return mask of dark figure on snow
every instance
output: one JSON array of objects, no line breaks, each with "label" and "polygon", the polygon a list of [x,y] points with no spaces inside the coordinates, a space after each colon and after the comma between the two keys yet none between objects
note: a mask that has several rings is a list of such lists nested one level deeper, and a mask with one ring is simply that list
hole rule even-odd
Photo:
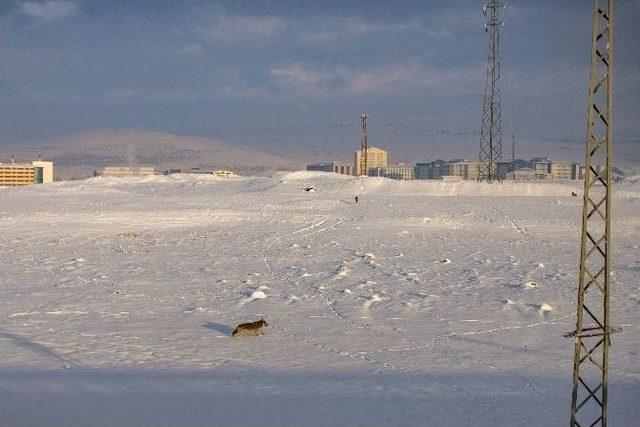
[{"label": "dark figure on snow", "polygon": [[359,199],[358,196],[355,196],[355,203],[358,203]]}]

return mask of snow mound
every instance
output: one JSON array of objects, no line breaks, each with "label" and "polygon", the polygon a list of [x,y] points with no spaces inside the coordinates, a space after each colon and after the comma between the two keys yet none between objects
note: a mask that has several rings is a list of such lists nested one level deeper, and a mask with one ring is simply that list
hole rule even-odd
[{"label": "snow mound", "polygon": [[265,299],[267,298],[267,294],[266,294],[265,290],[269,289],[269,288],[265,286],[261,286],[249,294],[247,294],[245,298],[241,301],[240,305],[242,305],[247,304],[256,300]]},{"label": "snow mound", "polygon": [[278,179],[282,181],[289,182],[293,182],[313,180],[319,180],[317,179],[326,180],[347,180],[353,178],[349,176],[333,173],[322,172],[318,171],[296,171],[294,172],[290,172],[278,175]]},{"label": "snow mound", "polygon": [[363,305],[363,307],[368,309],[374,303],[382,301],[382,299],[379,294],[374,294],[368,298]]},{"label": "snow mound", "polygon": [[335,279],[339,279],[348,275],[351,271],[346,264],[342,263],[340,266],[336,271],[333,278]]},{"label": "snow mound", "polygon": [[543,302],[539,307],[539,309],[542,313],[543,312],[553,311],[553,307],[548,304]]},{"label": "snow mound", "polygon": [[265,292],[261,290],[257,290],[257,291],[252,292],[249,297],[249,299],[253,300],[258,299],[265,299],[267,296]]},{"label": "snow mound", "polygon": [[[212,195],[269,192],[279,193],[293,191],[300,191],[300,187],[315,187],[325,194],[351,198],[357,194],[362,197],[362,201],[366,203],[367,197],[382,194],[413,195],[453,197],[463,196],[500,197],[540,197],[551,196],[564,198],[572,192],[579,192],[581,187],[580,183],[520,182],[505,182],[489,184],[470,181],[447,182],[436,180],[422,180],[402,181],[378,177],[359,177],[316,171],[279,172],[273,177],[246,177],[222,178],[211,175],[174,174],[167,176],[160,175],[140,177],[99,177],[76,181],[58,182],[48,186],[53,192],[71,192],[79,190],[83,192],[94,192],[98,189],[104,193],[144,193],[161,191],[163,195],[184,194]],[[637,198],[640,194],[637,183],[626,180],[624,184],[617,184],[615,197],[624,198]]]}]

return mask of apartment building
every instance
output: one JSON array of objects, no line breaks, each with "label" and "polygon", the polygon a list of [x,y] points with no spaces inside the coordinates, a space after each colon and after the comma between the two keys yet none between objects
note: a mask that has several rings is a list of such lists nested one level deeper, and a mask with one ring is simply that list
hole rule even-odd
[{"label": "apartment building", "polygon": [[570,180],[583,179],[584,168],[580,165],[573,162],[567,163],[551,163],[550,168],[550,172],[551,180],[555,181],[562,180]]},{"label": "apartment building", "polygon": [[479,166],[478,162],[471,162],[467,160],[453,160],[450,162],[445,164],[442,176],[450,176],[459,177],[465,180],[476,180],[478,177],[478,172]]},{"label": "apartment building", "polygon": [[[378,168],[383,168],[389,165],[389,155],[388,151],[380,148],[374,147],[368,147],[367,152],[367,169]],[[355,151],[355,160],[354,167],[355,175],[360,175],[360,160],[362,156],[362,150]]]},{"label": "apartment building", "polygon": [[385,167],[373,168],[369,168],[369,175],[383,177],[400,180],[410,180],[414,179],[414,167],[409,165],[401,164],[396,164],[394,165],[389,165]]},{"label": "apartment building", "polygon": [[325,163],[311,164],[306,166],[306,171],[314,171],[331,172],[346,175],[353,175],[353,165],[348,163],[331,162],[329,163]]},{"label": "apartment building", "polygon": [[130,177],[141,176],[154,175],[157,173],[155,167],[151,166],[105,166],[103,169],[102,176],[107,177]]},{"label": "apartment building", "polygon": [[0,163],[0,186],[19,186],[53,182],[53,162],[39,160],[28,163]]},{"label": "apartment building", "polygon": [[438,159],[439,160],[430,161],[426,162],[416,163],[414,169],[414,175],[415,179],[439,179],[442,177],[444,169],[445,161]]}]

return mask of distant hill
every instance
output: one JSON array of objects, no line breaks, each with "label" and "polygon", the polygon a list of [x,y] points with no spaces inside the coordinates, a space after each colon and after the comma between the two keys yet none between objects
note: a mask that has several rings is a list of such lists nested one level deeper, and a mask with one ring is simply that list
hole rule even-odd
[{"label": "distant hill", "polygon": [[229,168],[238,171],[260,172],[264,170],[287,169],[297,169],[305,165],[303,160],[273,155],[252,147],[228,145],[211,138],[179,135],[141,130],[104,130],[34,141],[29,141],[3,146],[0,155],[5,162],[13,155],[17,161],[30,161],[41,155],[46,159],[54,162],[56,179],[67,179],[91,176],[95,170],[100,170],[106,165],[154,165],[160,170],[171,168]]}]

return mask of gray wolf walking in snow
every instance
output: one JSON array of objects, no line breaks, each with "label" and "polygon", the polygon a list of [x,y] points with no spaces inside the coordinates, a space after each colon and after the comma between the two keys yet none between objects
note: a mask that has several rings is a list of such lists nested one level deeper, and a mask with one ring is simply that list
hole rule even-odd
[{"label": "gray wolf walking in snow", "polygon": [[255,322],[241,324],[235,328],[232,334],[233,337],[241,336],[243,335],[252,334],[256,336],[265,334],[262,330],[265,326],[268,326],[268,324],[263,318]]}]

